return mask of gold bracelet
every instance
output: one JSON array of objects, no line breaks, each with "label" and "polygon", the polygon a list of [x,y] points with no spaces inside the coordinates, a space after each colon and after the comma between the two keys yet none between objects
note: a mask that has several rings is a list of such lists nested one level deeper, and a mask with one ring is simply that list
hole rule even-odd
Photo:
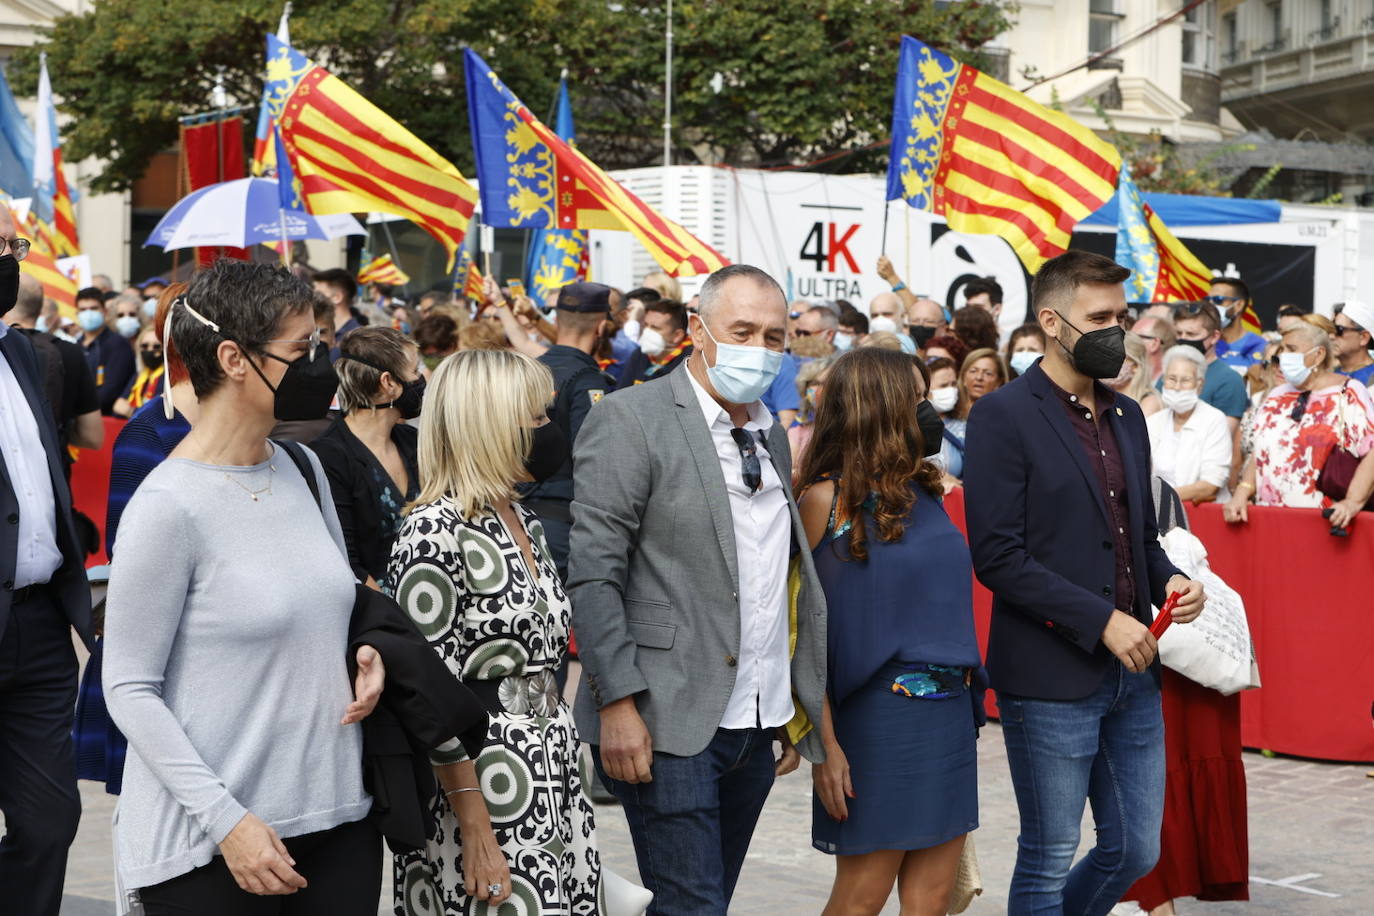
[{"label": "gold bracelet", "polygon": [[1253,490],[1255,486],[1247,481],[1242,481],[1237,484],[1237,489],[1238,491],[1241,487],[1245,487]]}]

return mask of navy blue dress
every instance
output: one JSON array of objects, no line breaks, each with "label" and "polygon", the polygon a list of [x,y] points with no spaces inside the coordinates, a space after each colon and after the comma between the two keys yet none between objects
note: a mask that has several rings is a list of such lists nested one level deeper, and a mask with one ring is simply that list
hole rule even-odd
[{"label": "navy blue dress", "polygon": [[828,688],[836,737],[849,762],[855,797],[847,800],[849,819],[837,823],[825,810],[818,797],[813,799],[813,846],[827,854],[858,855],[880,850],[911,850],[935,847],[978,827],[976,739],[982,701],[980,660],[972,614],[972,568],[968,546],[938,500],[919,489],[902,537],[893,543],[880,540],[868,508],[863,513],[869,559],[860,563],[850,558],[848,524],[832,525],[812,554],[829,609]]}]

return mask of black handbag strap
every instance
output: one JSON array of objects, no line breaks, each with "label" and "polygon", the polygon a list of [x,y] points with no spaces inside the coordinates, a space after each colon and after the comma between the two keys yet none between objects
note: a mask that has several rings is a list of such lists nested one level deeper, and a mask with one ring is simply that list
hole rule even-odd
[{"label": "black handbag strap", "polygon": [[289,456],[304,479],[322,515],[324,511],[321,494],[314,470],[301,445],[290,440],[272,440],[272,442]]}]

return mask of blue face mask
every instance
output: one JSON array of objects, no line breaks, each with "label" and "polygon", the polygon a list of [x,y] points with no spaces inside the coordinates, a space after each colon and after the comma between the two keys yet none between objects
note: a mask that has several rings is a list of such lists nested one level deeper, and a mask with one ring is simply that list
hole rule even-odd
[{"label": "blue face mask", "polygon": [[1019,351],[1012,354],[1010,358],[1010,365],[1016,371],[1018,375],[1024,374],[1037,361],[1044,355],[1040,353],[1031,351]]},{"label": "blue face mask", "polygon": [[158,299],[154,297],[150,297],[145,299],[141,306],[142,312],[145,318],[150,319],[154,318],[156,314],[158,306]]},{"label": "blue face mask", "polygon": [[783,358],[782,352],[760,347],[723,344],[716,340],[702,319],[701,324],[707,336],[716,346],[716,365],[707,367],[707,375],[717,393],[728,402],[736,404],[749,404],[759,399],[769,388],[779,373]]},{"label": "blue face mask", "polygon": [[101,309],[81,309],[77,315],[77,323],[85,332],[94,332],[100,329],[105,323],[105,315]]},{"label": "blue face mask", "polygon": [[853,335],[843,332],[837,332],[834,337],[832,342],[837,351],[842,352],[846,352],[852,348],[853,344]]}]

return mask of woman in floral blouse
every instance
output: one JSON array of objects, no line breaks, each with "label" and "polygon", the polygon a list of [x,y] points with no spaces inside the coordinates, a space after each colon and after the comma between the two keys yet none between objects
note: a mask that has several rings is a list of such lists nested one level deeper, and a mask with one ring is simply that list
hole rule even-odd
[{"label": "woman in floral blouse", "polygon": [[[1272,389],[1260,407],[1254,421],[1254,450],[1224,514],[1228,522],[1246,522],[1249,501],[1261,505],[1331,509],[1330,524],[1343,528],[1351,522],[1374,490],[1374,403],[1367,388],[1337,373],[1331,338],[1335,326],[1323,316],[1305,315],[1284,334],[1279,357],[1284,383]],[[1318,490],[1318,480],[1327,461],[1339,449],[1361,459],[1345,499],[1336,502]]]},{"label": "woman in floral blouse", "polygon": [[542,916],[601,913],[601,867],[594,839],[593,815],[578,773],[578,736],[554,677],[568,649],[570,607],[537,517],[515,501],[515,484],[548,476],[562,466],[568,452],[558,426],[547,421],[546,409],[553,396],[553,377],[541,363],[514,352],[475,350],[450,356],[433,374],[421,423],[419,465],[421,492],[397,536],[387,577],[399,602],[456,676],[485,701],[492,715],[486,746],[476,761],[458,755],[433,761],[442,787],[432,806],[438,829],[424,850],[396,856],[395,913],[405,916],[492,913],[509,899],[514,912]]}]

